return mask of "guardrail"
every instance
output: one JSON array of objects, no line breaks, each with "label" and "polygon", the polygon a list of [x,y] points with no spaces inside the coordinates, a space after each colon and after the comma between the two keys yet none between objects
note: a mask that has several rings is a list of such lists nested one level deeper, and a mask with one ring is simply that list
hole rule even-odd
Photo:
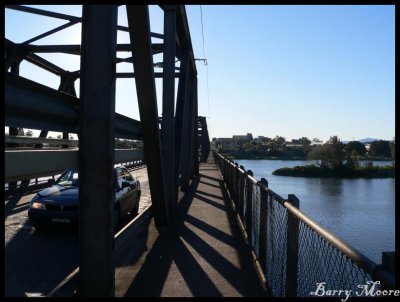
[{"label": "guardrail", "polygon": [[[338,238],[299,210],[299,201],[295,195],[291,194],[285,199],[268,188],[268,183],[263,177],[260,182],[253,178],[250,170],[246,172],[244,167],[229,161],[213,150],[213,156],[220,169],[236,209],[243,223],[251,246],[258,260],[266,280],[266,285],[272,296],[289,297],[317,296],[321,291],[316,293],[318,284],[324,286],[324,290],[348,290],[350,296],[369,296],[378,295],[382,289],[395,289],[395,278],[393,274]],[[358,286],[367,286],[364,290]]]},{"label": "guardrail", "polygon": [[[41,149],[37,150],[5,150],[5,194],[20,192],[19,191],[39,188],[47,185],[48,179],[58,177],[66,168],[78,166],[78,149],[68,149],[50,150]],[[114,162],[125,166],[129,168],[142,165],[144,164],[144,155],[142,150],[116,149]]]}]

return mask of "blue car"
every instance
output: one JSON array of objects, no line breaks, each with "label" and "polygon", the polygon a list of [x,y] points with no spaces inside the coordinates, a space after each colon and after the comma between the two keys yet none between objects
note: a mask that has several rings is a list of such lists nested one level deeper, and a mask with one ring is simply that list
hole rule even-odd
[{"label": "blue car", "polygon": [[[41,191],[36,194],[31,201],[28,211],[28,216],[30,221],[37,231],[47,229],[52,226],[65,225],[78,226],[79,215],[78,214],[79,195],[78,184],[79,180],[78,175],[78,170],[75,168],[69,168],[54,182],[52,186]],[[121,217],[129,213],[137,213],[139,208],[139,204],[141,192],[140,183],[138,179],[132,176],[125,167],[119,166],[114,168],[118,180],[115,185],[115,201],[114,214],[115,228],[117,228]]]}]

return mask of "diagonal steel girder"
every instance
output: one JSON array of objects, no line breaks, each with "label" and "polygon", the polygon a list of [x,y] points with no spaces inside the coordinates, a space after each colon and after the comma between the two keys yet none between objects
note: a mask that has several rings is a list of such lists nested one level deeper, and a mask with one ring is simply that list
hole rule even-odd
[{"label": "diagonal steel girder", "polygon": [[169,219],[168,207],[166,201],[164,174],[164,169],[161,150],[158,116],[157,101],[151,43],[149,14],[147,6],[141,5],[126,5],[130,39],[132,46],[133,62],[135,73],[136,88],[142,128],[145,158],[147,165],[149,184],[154,214],[155,223],[158,227],[167,226]]}]

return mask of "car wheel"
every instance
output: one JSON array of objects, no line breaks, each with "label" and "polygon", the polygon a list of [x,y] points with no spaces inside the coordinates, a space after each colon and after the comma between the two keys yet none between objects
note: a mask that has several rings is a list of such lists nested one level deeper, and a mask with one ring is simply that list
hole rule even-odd
[{"label": "car wheel", "polygon": [[118,229],[119,228],[120,216],[120,210],[118,205],[116,205],[114,209],[114,229],[116,233]]},{"label": "car wheel", "polygon": [[136,204],[134,208],[131,212],[131,214],[138,214],[139,207],[139,203],[141,194],[141,191],[139,191],[138,194],[138,196]]},{"label": "car wheel", "polygon": [[137,201],[136,205],[132,211],[131,210],[131,214],[137,215],[136,214],[138,213],[139,207],[139,202]]}]

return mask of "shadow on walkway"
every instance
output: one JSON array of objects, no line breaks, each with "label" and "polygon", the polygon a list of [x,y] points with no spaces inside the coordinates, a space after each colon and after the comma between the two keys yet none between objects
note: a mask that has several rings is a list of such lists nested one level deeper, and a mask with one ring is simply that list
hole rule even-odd
[{"label": "shadow on walkway", "polygon": [[202,171],[200,175],[192,181],[190,188],[187,192],[179,205],[178,212],[174,219],[165,230],[159,234],[147,255],[146,259],[134,278],[124,296],[149,297],[182,297],[263,296],[267,296],[258,279],[253,264],[249,247],[245,242],[236,220],[236,215],[225,193],[225,187],[218,170],[211,171],[207,169]]}]

